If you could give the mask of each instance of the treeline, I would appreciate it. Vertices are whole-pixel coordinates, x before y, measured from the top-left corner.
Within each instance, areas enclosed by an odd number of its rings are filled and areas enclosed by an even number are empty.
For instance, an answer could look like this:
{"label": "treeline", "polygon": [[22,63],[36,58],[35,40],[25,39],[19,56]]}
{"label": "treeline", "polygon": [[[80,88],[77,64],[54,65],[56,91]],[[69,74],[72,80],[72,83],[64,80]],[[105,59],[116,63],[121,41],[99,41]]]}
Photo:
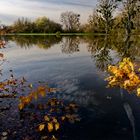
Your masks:
{"label": "treeline", "polygon": [[61,14],[61,24],[53,21],[46,17],[42,17],[38,18],[33,21],[27,18],[20,18],[11,25],[9,26],[3,26],[1,29],[1,33],[51,33],[70,32],[68,33],[74,32],[103,33],[109,34],[110,33],[116,32],[120,33],[120,31],[124,32],[128,35],[129,34],[133,31],[135,31],[139,32],[140,30],[140,4],[139,0],[98,0],[98,3],[96,9],[94,9],[92,14],[90,15],[89,15],[87,23],[83,25],[83,24],[80,23],[80,14],[75,13],[71,11],[67,11]]}

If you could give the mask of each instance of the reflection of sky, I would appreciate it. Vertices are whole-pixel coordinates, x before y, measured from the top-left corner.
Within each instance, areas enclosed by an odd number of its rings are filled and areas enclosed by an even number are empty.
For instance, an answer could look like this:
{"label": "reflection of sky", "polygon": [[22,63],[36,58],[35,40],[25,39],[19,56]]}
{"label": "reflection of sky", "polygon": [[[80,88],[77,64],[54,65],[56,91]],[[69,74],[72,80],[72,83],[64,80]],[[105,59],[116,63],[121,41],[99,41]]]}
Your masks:
{"label": "reflection of sky", "polygon": [[7,24],[12,22],[19,17],[26,17],[33,18],[42,16],[46,16],[54,20],[59,22],[60,20],[60,14],[65,11],[69,11],[70,10],[78,13],[81,14],[81,18],[82,22],[86,22],[85,20],[92,11],[95,6],[96,6],[97,0],[0,0],[0,15],[2,23],[7,23]]}
{"label": "reflection of sky", "polygon": [[24,76],[29,81],[33,83],[39,81],[46,81],[50,84],[52,84],[61,89],[62,89],[63,93],[58,95],[57,94],[58,98],[63,98],[70,101],[75,101],[85,105],[92,104],[97,104],[99,103],[95,100],[94,95],[100,87],[99,86],[104,87],[103,73],[99,72],[94,63],[89,52],[88,51],[86,45],[88,44],[80,44],[80,51],[69,55],[69,54],[62,53],[62,48],[60,44],[52,46],[52,47],[47,50],[41,49],[35,46],[32,47],[28,49],[22,48],[18,46],[11,42],[5,47],[7,48],[3,50],[5,55],[5,56],[9,62],[5,64],[3,68],[4,72],[3,75],[8,75],[6,74],[9,69],[13,69],[13,70],[16,75],[16,76],[20,77]]}
{"label": "reflection of sky", "polygon": [[[110,91],[106,88],[106,84],[104,80],[104,73],[97,68],[95,64],[94,58],[91,59],[91,54],[88,52],[87,43],[79,43],[79,51],[68,54],[63,52],[63,47],[61,43],[53,45],[51,48],[47,49],[40,48],[35,45],[28,48],[21,48],[13,42],[9,42],[6,47],[6,49],[3,49],[5,56],[9,62],[3,66],[3,76],[7,75],[9,69],[13,69],[14,72],[17,77],[21,77],[23,76],[30,82],[36,85],[37,81],[44,81],[55,87],[58,87],[62,91],[58,94],[55,95],[60,99],[64,99],[67,101],[75,102],[82,106],[88,107],[89,105],[91,109],[94,105],[100,105],[102,101],[94,96],[98,94],[102,95]],[[67,47],[69,46],[64,46]]]}

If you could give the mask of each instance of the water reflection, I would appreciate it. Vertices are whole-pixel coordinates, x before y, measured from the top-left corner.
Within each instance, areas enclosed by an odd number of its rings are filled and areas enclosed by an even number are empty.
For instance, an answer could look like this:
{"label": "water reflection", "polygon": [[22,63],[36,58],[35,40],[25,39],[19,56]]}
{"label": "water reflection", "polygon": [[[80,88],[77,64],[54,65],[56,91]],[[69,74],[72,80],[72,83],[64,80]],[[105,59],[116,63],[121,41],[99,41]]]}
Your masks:
{"label": "water reflection", "polygon": [[48,37],[44,36],[10,36],[6,38],[8,39],[8,40],[16,42],[17,46],[23,47],[25,48],[29,48],[35,45],[39,47],[40,48],[47,49],[52,47],[50,46],[52,46],[59,43],[60,42],[62,38],[61,37],[51,36],[46,36]]}
{"label": "water reflection", "polygon": [[62,43],[62,53],[71,54],[75,52],[79,52],[79,48],[80,38],[78,37],[76,37],[72,36],[74,37],[67,37],[63,38]]}
{"label": "water reflection", "polygon": [[9,36],[11,37],[6,37],[8,40],[16,42],[17,46],[27,48],[31,47],[35,45],[39,47],[40,48],[47,49],[52,47],[53,45],[61,43],[61,49],[62,53],[69,54],[71,54],[76,53],[80,51],[79,45],[81,44],[79,43],[87,43],[87,45],[86,46],[91,56],[91,57],[96,64],[97,68],[98,68],[102,71],[105,71],[108,65],[113,63],[114,59],[114,53],[116,53],[118,58],[122,59],[122,58],[126,57],[130,57],[133,58],[140,55],[140,50],[138,46],[140,45],[140,40],[139,42],[140,37],[138,36],[129,36],[125,37],[121,36],[122,37],[110,36],[91,36],[81,37],[81,38],[77,36],[58,37],[54,36]]}
{"label": "water reflection", "polygon": [[[138,36],[121,37],[107,36],[102,36],[94,37],[96,36],[74,37],[67,37],[59,38],[52,36],[9,36],[4,38],[9,41],[9,46],[15,46],[5,51],[7,56],[11,53],[16,55],[9,57],[10,63],[16,74],[23,76],[26,72],[26,77],[34,82],[36,80],[40,80],[47,81],[55,87],[62,89],[60,93],[55,96],[66,101],[70,101],[78,103],[81,106],[92,111],[86,114],[86,122],[88,130],[95,130],[98,135],[100,133],[104,125],[106,130],[111,134],[118,132],[122,133],[125,126],[125,132],[128,136],[130,130],[128,121],[122,109],[122,104],[116,90],[112,89],[106,89],[106,84],[104,81],[104,72],[109,64],[115,63],[116,59],[121,59],[124,57],[138,58],[140,55],[140,51],[139,47],[140,43]],[[100,129],[96,129],[94,121],[96,122],[98,120],[97,127],[100,123]],[[88,131],[84,132],[89,135],[93,134]],[[108,126],[108,121],[111,125],[110,128],[106,126]],[[116,125],[115,130],[111,129]],[[134,98],[129,100],[135,100],[135,96]],[[20,49],[19,47],[27,49]],[[66,55],[69,54],[74,54],[75,55]],[[106,117],[108,119],[103,119]],[[111,122],[113,119],[113,123]],[[125,122],[127,125],[126,127]]]}
{"label": "water reflection", "polygon": [[[113,64],[117,61],[126,57],[130,57],[134,59],[140,56],[140,52],[139,45],[140,45],[139,36],[129,36],[125,37],[121,36],[86,36],[82,37],[74,36],[68,37],[58,38],[54,36],[9,36],[5,38],[7,40],[16,42],[17,46],[27,48],[33,47],[34,45],[40,48],[46,49],[44,52],[51,50],[48,56],[46,56],[46,53],[41,55],[37,53],[37,61],[36,58],[33,62],[33,55],[25,61],[23,59],[20,63],[23,61],[29,67],[29,71],[33,71],[29,75],[30,78],[36,79],[40,78],[44,80],[48,79],[52,81],[56,84],[60,86],[64,89],[63,93],[69,94],[73,93],[70,98],[77,101],[77,97],[84,92],[87,96],[89,92],[90,93],[86,100],[84,101],[87,105],[91,99],[94,100],[94,93],[96,88],[100,86],[103,88],[106,85],[100,80],[103,80],[104,71],[106,71],[108,65]],[[73,54],[74,52],[76,57],[71,56],[71,59],[65,59],[69,57],[62,54]],[[22,65],[17,68],[20,72],[26,68]],[[58,44],[58,47],[51,47],[55,44]],[[92,61],[92,66],[90,63],[89,55]],[[64,86],[61,82],[66,80]],[[77,79],[78,83],[72,81]],[[87,88],[90,84],[91,83],[93,84],[88,88]],[[83,50],[83,54],[80,54],[82,50]],[[29,62],[30,58],[32,63]],[[82,101],[82,96],[80,96],[80,97]],[[36,75],[35,77],[31,75]],[[96,86],[93,85],[94,82]],[[83,87],[88,89],[83,89]],[[49,73],[46,75],[45,73]],[[92,96],[93,94],[93,98],[91,98]],[[78,99],[80,102],[79,98]]]}
{"label": "water reflection", "polygon": [[111,64],[112,60],[111,53],[110,55],[112,47],[111,40],[112,42],[111,38],[108,37],[110,36],[101,36],[99,37],[91,38],[87,38],[88,46],[87,45],[88,49],[88,50],[91,54],[91,56],[94,60],[96,64],[97,68],[98,68],[103,71],[105,71],[108,65]]}
{"label": "water reflection", "polygon": [[131,35],[132,36],[126,36],[123,38],[117,38],[114,42],[115,46],[114,44],[114,49],[118,51],[117,52],[119,56],[120,58],[121,56],[121,59],[125,57],[130,57],[131,59],[135,59],[135,57],[139,57],[140,55],[140,47],[139,49],[140,41],[139,42],[140,37],[139,36],[135,36]]}

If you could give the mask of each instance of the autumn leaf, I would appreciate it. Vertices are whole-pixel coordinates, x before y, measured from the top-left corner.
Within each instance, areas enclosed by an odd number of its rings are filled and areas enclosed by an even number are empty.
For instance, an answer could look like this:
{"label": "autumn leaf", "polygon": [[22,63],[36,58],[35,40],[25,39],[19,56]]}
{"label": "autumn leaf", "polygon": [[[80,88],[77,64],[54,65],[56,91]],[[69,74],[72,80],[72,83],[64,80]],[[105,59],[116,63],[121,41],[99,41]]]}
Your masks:
{"label": "autumn leaf", "polygon": [[57,90],[57,88],[48,88],[48,92],[51,93],[51,92],[55,93]]}
{"label": "autumn leaf", "polygon": [[44,117],[45,122],[46,121],[50,121],[50,119],[46,114]]}
{"label": "autumn leaf", "polygon": [[53,124],[50,122],[49,122],[47,127],[49,132],[52,132],[53,130]]}
{"label": "autumn leaf", "polygon": [[38,129],[40,130],[38,131],[43,131],[45,127],[45,124],[40,124]]}
{"label": "autumn leaf", "polygon": [[61,119],[63,121],[67,118],[64,116],[62,116]]}
{"label": "autumn leaf", "polygon": [[129,58],[124,58],[121,62],[117,63],[119,64],[115,66],[110,65],[109,67],[108,65],[108,71],[110,74],[111,75],[107,78],[106,79],[108,82],[108,87],[113,87],[117,86],[126,90],[130,93],[135,92],[137,90],[137,94],[139,97],[140,93],[139,89],[136,89],[140,86],[140,79],[139,74],[138,76],[134,69],[134,65]]}
{"label": "autumn leaf", "polygon": [[32,86],[34,85],[30,84],[27,86],[32,89],[34,87]]}
{"label": "autumn leaf", "polygon": [[57,140],[55,136],[53,135],[51,139],[52,140]]}
{"label": "autumn leaf", "polygon": [[35,100],[36,100],[38,99],[38,95],[36,91],[32,92],[32,94]]}
{"label": "autumn leaf", "polygon": [[24,108],[24,104],[22,103],[21,102],[18,106],[19,110],[22,110]]}
{"label": "autumn leaf", "polygon": [[58,122],[56,118],[53,118],[52,122],[57,123]]}
{"label": "autumn leaf", "polygon": [[56,132],[60,127],[60,124],[58,123],[59,122],[55,123],[55,128]]}
{"label": "autumn leaf", "polygon": [[137,91],[137,95],[140,96],[140,88],[138,88]]}
{"label": "autumn leaf", "polygon": [[38,94],[42,96],[43,98],[46,94],[46,88],[41,86],[39,87],[38,88]]}

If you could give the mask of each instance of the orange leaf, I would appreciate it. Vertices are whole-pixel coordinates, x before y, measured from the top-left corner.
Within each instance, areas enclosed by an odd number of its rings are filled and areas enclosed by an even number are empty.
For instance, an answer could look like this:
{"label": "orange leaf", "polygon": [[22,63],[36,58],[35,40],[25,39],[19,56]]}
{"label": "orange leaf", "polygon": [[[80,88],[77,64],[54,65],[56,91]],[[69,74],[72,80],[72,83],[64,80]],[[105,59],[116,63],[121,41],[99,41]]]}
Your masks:
{"label": "orange leaf", "polygon": [[24,107],[24,104],[22,103],[21,102],[18,106],[18,107],[21,111]]}
{"label": "orange leaf", "polygon": [[46,90],[45,87],[38,87],[38,92],[43,98],[46,94]]}

